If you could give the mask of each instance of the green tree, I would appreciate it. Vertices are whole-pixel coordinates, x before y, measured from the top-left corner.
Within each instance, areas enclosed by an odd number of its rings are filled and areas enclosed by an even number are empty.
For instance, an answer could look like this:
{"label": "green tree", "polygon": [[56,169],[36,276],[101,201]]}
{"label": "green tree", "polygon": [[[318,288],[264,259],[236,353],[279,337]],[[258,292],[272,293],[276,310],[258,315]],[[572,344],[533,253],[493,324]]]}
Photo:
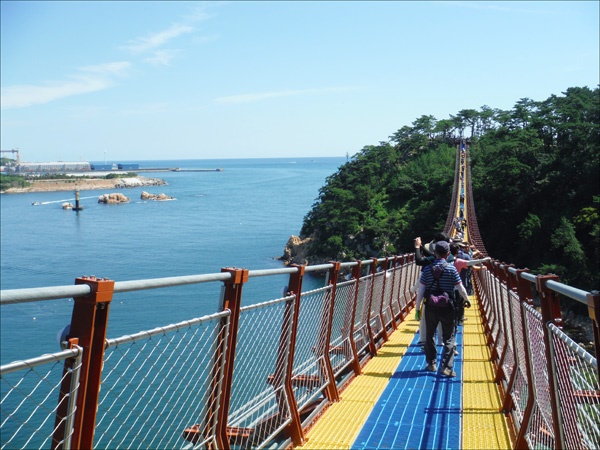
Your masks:
{"label": "green tree", "polygon": [[437,120],[432,115],[424,115],[397,130],[387,142],[366,146],[327,180],[311,210],[306,214],[301,233],[303,237],[312,236],[314,243],[311,257],[313,262],[334,258],[351,259],[412,251],[411,241],[417,234],[428,240],[445,226],[451,199],[456,151],[450,134],[454,131],[460,134],[469,126],[473,139],[470,151],[473,192],[480,231],[489,254],[495,258],[537,271],[552,268],[561,278],[583,289],[597,289],[600,281],[599,161],[600,155],[600,90],[575,87],[541,101],[522,98],[509,110],[494,109],[486,105],[479,110],[465,109],[447,119]]}

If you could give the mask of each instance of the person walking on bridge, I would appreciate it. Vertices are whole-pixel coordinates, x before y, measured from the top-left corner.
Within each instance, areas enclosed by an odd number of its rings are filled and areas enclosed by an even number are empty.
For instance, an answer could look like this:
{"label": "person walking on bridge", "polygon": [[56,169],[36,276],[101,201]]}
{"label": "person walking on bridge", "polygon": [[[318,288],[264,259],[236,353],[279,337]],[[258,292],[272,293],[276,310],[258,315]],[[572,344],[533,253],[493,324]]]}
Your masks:
{"label": "person walking on bridge", "polygon": [[[422,247],[422,242],[420,237],[414,238],[415,254],[415,264],[418,266],[426,266],[434,263],[435,259],[434,251],[435,245],[438,241],[443,241],[450,242],[449,236],[444,232],[440,232],[435,235],[433,240],[429,243]],[[419,340],[418,344],[421,348],[424,346],[426,331],[426,321],[425,317],[426,313],[425,308],[421,308],[421,303],[417,298],[416,307],[416,320],[419,320]],[[441,325],[438,328],[438,341],[441,346],[441,339],[442,341]],[[417,282],[410,292],[416,293],[418,289],[419,282]],[[453,256],[449,255],[447,259],[448,262],[453,262]]]}
{"label": "person walking on bridge", "polygon": [[424,300],[426,313],[425,318],[426,322],[425,347],[425,353],[427,364],[426,371],[437,372],[437,351],[434,336],[438,323],[442,323],[442,332],[444,347],[442,365],[442,374],[451,377],[457,376],[453,370],[455,351],[455,303],[454,294],[455,288],[463,299],[468,302],[468,296],[457,271],[453,264],[446,261],[450,251],[449,243],[445,241],[438,241],[435,246],[434,253],[436,258],[433,264],[427,266],[422,270],[417,297],[417,304]]}

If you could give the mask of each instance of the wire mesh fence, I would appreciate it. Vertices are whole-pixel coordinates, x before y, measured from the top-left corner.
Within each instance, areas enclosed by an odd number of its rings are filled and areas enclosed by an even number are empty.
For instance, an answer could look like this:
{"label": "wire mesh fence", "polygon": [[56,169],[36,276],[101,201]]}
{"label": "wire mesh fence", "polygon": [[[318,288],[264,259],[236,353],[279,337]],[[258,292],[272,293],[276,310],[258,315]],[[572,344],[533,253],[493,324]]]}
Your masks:
{"label": "wire mesh fence", "polygon": [[550,344],[552,349],[553,359],[556,368],[557,394],[560,407],[561,430],[563,430],[563,443],[566,448],[573,448],[596,449],[600,448],[600,384],[596,375],[598,362],[588,353],[554,324],[547,324],[551,334]]}
{"label": "wire mesh fence", "polygon": [[518,423],[522,422],[524,413],[529,395],[529,386],[527,372],[528,357],[526,351],[525,336],[523,332],[523,309],[516,292],[509,292],[511,316],[515,326],[513,327],[514,335],[516,363],[513,367],[513,371],[510,373],[513,384],[509,387],[508,394],[511,397]]}
{"label": "wire mesh fence", "polygon": [[381,312],[382,311],[383,295],[385,272],[379,272],[373,275],[373,280],[371,306],[369,316],[371,330],[372,336],[380,336],[384,329],[384,325]]}
{"label": "wire mesh fence", "polygon": [[[2,449],[23,448],[69,448],[73,429],[72,421],[74,416],[76,395],[79,384],[82,350],[79,346],[61,352],[2,366],[0,370],[1,390],[0,412]],[[60,440],[53,439],[56,430],[62,426],[65,430]],[[60,395],[61,387],[66,378],[71,380],[66,384],[70,387]],[[63,414],[57,414],[62,408]],[[64,368],[67,360],[67,369]]]}
{"label": "wire mesh fence", "polygon": [[501,368],[503,375],[502,379],[507,382],[511,379],[515,366],[515,361],[514,340],[512,323],[515,318],[511,307],[512,303],[510,295],[510,292],[506,286],[499,286],[499,309],[501,316],[502,325],[499,329],[503,330],[499,334],[501,338],[503,354],[502,353]]}
{"label": "wire mesh fence", "polygon": [[159,449],[185,446],[184,431],[187,426],[196,426],[195,432],[188,437],[195,442],[212,442],[214,438],[214,425],[209,415],[220,398],[222,375],[219,370],[218,349],[226,340],[229,329],[229,310],[219,313],[107,341],[94,444],[95,448]]}
{"label": "wire mesh fence", "polygon": [[530,359],[533,389],[535,401],[533,405],[533,409],[531,418],[527,424],[527,430],[525,436],[530,448],[554,448],[555,436],[549,388],[549,376],[547,368],[547,361],[545,349],[542,315],[531,306],[524,304],[525,314],[526,331],[528,334],[528,342],[530,346]]}
{"label": "wire mesh fence", "polygon": [[354,338],[358,354],[362,353],[368,347],[370,342],[369,337],[369,325],[370,297],[372,276],[366,276],[360,278],[358,281],[358,294],[356,302],[356,308],[354,324]]}
{"label": "wire mesh fence", "polygon": [[382,290],[383,290],[382,294],[383,296],[382,301],[381,314],[384,328],[389,328],[392,322],[394,316],[392,308],[393,281],[394,269],[389,269],[385,271],[385,275]]}
{"label": "wire mesh fence", "polygon": [[302,409],[323,392],[329,382],[325,358],[327,353],[326,338],[328,321],[332,290],[332,285],[306,292],[301,297],[296,345],[294,351],[294,359],[292,384],[294,388],[295,399],[299,409]]}
{"label": "wire mesh fence", "polygon": [[338,284],[336,288],[336,292],[332,322],[330,344],[328,353],[330,358],[334,375],[339,375],[354,359],[351,343],[352,320],[355,292],[357,283],[355,279]]}
{"label": "wire mesh fence", "polygon": [[246,448],[256,448],[267,442],[291,420],[290,400],[284,389],[284,384],[287,378],[288,358],[296,295],[241,308],[240,322],[238,330],[233,382],[228,423],[233,443]]}

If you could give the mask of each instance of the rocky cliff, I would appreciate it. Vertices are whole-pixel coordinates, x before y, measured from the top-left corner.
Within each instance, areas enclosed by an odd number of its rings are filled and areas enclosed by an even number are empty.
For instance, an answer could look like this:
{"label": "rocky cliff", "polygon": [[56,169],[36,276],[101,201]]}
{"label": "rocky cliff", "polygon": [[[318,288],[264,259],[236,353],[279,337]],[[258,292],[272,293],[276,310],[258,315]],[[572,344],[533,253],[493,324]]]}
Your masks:
{"label": "rocky cliff", "polygon": [[301,239],[300,237],[292,235],[289,239],[284,249],[284,254],[279,259],[283,261],[284,265],[297,264],[306,265],[310,263],[307,257],[308,253],[308,249],[311,243],[312,238]]}

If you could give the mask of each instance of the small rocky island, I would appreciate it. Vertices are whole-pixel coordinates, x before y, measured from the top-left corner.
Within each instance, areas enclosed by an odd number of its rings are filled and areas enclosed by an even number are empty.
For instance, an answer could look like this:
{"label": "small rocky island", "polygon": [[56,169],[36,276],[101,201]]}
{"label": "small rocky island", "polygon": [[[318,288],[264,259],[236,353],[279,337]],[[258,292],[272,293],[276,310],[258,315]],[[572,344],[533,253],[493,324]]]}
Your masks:
{"label": "small rocky island", "polygon": [[98,199],[98,203],[111,204],[129,203],[130,199],[124,195],[120,193],[113,193],[109,194],[105,194],[101,195]]}
{"label": "small rocky island", "polygon": [[141,194],[141,199],[143,200],[164,201],[170,200],[174,200],[175,198],[167,195],[163,193],[159,194],[154,194],[143,191]]}

